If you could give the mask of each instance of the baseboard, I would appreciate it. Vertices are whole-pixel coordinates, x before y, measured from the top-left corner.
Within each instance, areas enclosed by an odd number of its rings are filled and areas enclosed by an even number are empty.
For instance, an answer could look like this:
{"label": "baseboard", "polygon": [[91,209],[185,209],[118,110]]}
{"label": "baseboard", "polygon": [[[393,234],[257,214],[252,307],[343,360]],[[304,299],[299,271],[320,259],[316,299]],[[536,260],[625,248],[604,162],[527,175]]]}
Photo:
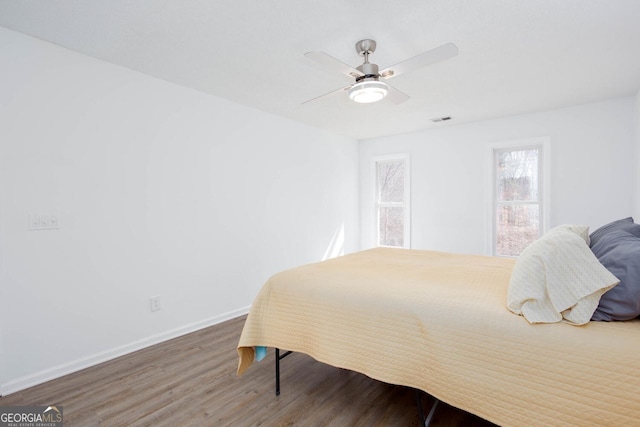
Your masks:
{"label": "baseboard", "polygon": [[217,316],[158,334],[112,349],[108,350],[51,368],[29,375],[9,381],[4,384],[0,384],[0,396],[5,396],[43,383],[63,376],[116,358],[171,339],[217,324],[248,313],[250,306],[246,306]]}

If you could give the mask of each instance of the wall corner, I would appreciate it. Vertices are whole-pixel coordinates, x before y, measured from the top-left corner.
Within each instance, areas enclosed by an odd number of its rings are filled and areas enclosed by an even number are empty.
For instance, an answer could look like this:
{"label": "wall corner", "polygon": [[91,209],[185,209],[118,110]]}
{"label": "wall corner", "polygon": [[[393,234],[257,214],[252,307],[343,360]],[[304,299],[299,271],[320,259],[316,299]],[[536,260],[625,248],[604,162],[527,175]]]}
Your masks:
{"label": "wall corner", "polygon": [[633,138],[634,144],[634,164],[633,162],[634,172],[633,211],[633,216],[636,221],[640,220],[640,87],[635,95],[633,116],[634,128],[634,134]]}

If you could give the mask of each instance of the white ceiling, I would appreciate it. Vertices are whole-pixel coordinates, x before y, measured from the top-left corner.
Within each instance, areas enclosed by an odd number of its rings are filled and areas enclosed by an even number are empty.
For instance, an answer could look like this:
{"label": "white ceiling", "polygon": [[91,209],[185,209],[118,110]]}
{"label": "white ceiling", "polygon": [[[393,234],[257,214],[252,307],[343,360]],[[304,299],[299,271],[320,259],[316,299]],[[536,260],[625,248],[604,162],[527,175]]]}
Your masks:
{"label": "white ceiling", "polygon": [[[345,0],[306,1],[302,0],[0,0],[0,25],[100,59],[191,88],[358,139],[363,139],[534,111],[538,111],[634,94],[640,87],[640,0],[379,0],[357,1]],[[350,84],[344,75],[327,73],[302,56],[308,51],[321,50],[355,67],[362,62],[353,45],[362,38],[376,39],[378,47],[371,60],[383,68],[450,41],[459,47],[459,56],[395,78],[389,83],[412,97],[400,106],[385,102],[363,106],[339,97],[301,106],[303,101]],[[429,119],[451,115],[453,120],[434,125]]]}

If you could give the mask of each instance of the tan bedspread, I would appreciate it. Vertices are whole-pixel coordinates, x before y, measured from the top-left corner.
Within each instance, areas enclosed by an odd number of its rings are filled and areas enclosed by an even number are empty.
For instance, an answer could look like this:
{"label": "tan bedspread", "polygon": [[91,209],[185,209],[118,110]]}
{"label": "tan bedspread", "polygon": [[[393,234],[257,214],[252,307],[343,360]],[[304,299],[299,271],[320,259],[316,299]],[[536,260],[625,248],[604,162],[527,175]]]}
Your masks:
{"label": "tan bedspread", "polygon": [[253,346],[275,347],[305,353],[324,363],[356,371],[385,382],[418,388],[448,403],[501,425],[640,425],[640,320],[614,323],[592,322],[582,327],[564,323],[531,325],[523,318],[509,312],[506,307],[506,296],[513,260],[494,257],[459,255],[427,251],[377,248],[275,274],[264,286],[255,300],[245,324],[238,346],[240,374],[250,367],[254,358]]}

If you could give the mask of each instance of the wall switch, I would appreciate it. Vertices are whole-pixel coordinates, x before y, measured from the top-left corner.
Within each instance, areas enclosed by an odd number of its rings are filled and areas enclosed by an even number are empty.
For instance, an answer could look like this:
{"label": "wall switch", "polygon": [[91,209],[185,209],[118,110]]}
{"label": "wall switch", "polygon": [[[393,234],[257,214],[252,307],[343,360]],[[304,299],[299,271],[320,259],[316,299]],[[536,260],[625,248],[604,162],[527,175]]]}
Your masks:
{"label": "wall switch", "polygon": [[150,308],[151,312],[159,311],[161,308],[160,300],[160,296],[150,297]]}
{"label": "wall switch", "polygon": [[45,229],[49,229],[50,223],[49,219],[49,215],[45,214],[41,214],[43,215],[40,215],[40,219],[39,228],[45,230]]}
{"label": "wall switch", "polygon": [[59,228],[59,224],[58,215],[53,213],[47,214],[37,213],[39,214],[28,214],[28,230],[53,230]]}
{"label": "wall switch", "polygon": [[40,216],[36,214],[29,214],[28,217],[28,229],[31,230],[35,230],[39,229],[40,225]]}

